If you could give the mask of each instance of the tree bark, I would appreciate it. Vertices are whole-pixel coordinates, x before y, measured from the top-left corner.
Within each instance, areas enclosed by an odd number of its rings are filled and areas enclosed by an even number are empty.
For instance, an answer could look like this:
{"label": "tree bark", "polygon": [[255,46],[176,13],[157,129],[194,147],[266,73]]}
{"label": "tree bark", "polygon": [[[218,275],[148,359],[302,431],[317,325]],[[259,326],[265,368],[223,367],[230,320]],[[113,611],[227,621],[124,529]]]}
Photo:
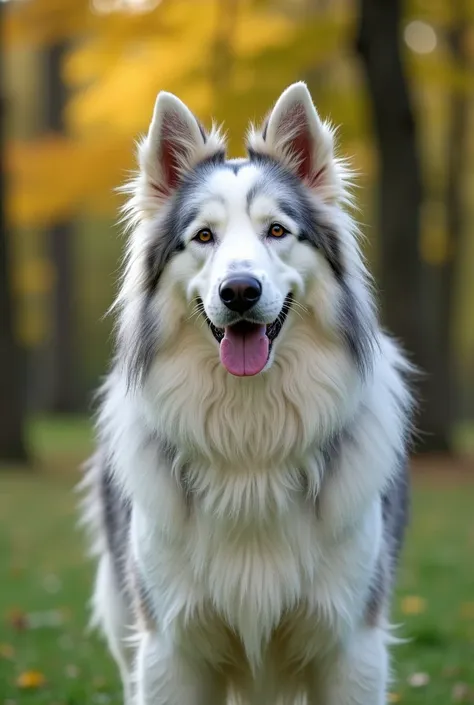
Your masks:
{"label": "tree bark", "polygon": [[[450,448],[451,417],[439,386],[439,374],[445,374],[447,362],[445,349],[434,349],[439,341],[433,338],[434,331],[427,329],[424,313],[423,292],[426,270],[419,253],[420,229],[420,210],[422,199],[422,187],[415,119],[401,57],[399,30],[401,17],[401,0],[362,0],[356,47],[364,65],[372,106],[374,124],[379,150],[378,217],[380,237],[380,270],[382,320],[387,329],[399,339],[415,364],[421,368],[423,378],[417,391],[422,406],[416,422],[420,431],[417,452],[445,451]],[[432,312],[433,302],[428,302]]]}
{"label": "tree bark", "polygon": [[[446,140],[446,168],[445,197],[447,249],[445,258],[440,264],[427,266],[425,302],[425,315],[428,337],[431,343],[426,350],[426,366],[436,384],[432,385],[430,400],[431,404],[427,414],[432,428],[439,429],[438,438],[443,433],[448,437],[447,429],[451,429],[457,420],[455,365],[454,334],[453,328],[455,305],[456,283],[459,270],[464,223],[463,186],[467,168],[469,117],[469,96],[463,88],[455,84],[452,88],[450,100],[449,122]],[[466,23],[466,13],[463,0],[458,0],[453,6],[456,16],[448,32],[449,43],[456,70],[465,72],[469,65],[469,58],[465,41]],[[449,436],[445,447],[450,448]]]}
{"label": "tree bark", "polygon": [[[24,462],[27,458],[24,430],[25,424],[25,403],[24,384],[25,376],[23,352],[15,338],[14,327],[13,300],[11,284],[11,268],[8,231],[5,212],[5,202],[6,180],[4,161],[4,128],[5,98],[3,92],[3,75],[0,79],[0,461]],[[0,1],[0,13],[4,11]]]}
{"label": "tree bark", "polygon": [[[69,413],[77,410],[77,402],[75,344],[74,306],[75,300],[74,253],[74,227],[71,219],[52,225],[49,234],[49,255],[54,266],[55,278],[52,294],[52,334],[48,354],[48,382],[46,392],[48,410],[57,413]],[[66,45],[62,43],[47,48],[45,55],[45,68],[47,88],[45,102],[46,111],[45,120],[46,129],[50,132],[60,133],[64,131],[63,113],[67,98],[66,89],[61,77],[61,67]]]}

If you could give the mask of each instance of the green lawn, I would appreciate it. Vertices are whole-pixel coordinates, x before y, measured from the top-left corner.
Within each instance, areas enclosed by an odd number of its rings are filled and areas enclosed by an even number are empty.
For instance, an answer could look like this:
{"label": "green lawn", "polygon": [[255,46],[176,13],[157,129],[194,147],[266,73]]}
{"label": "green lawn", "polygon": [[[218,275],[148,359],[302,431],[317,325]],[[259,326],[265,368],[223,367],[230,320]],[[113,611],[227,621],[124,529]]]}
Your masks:
{"label": "green lawn", "polygon": [[[39,424],[32,430],[31,439],[44,466],[47,460],[48,471],[38,469],[35,474],[4,472],[0,475],[0,705],[67,705],[120,704],[120,688],[114,667],[101,640],[86,633],[86,606],[91,584],[91,571],[82,554],[82,535],[75,530],[75,500],[71,489],[77,478],[76,466],[88,441],[88,427],[64,423],[56,425],[54,433]],[[394,607],[394,621],[401,624],[396,636],[411,638],[409,643],[393,648],[396,679],[390,701],[410,704],[443,705],[458,702],[474,702],[474,479],[448,479],[423,473],[415,482],[411,524]],[[19,676],[34,678],[37,671],[47,680],[42,687],[27,689],[18,684]]]}

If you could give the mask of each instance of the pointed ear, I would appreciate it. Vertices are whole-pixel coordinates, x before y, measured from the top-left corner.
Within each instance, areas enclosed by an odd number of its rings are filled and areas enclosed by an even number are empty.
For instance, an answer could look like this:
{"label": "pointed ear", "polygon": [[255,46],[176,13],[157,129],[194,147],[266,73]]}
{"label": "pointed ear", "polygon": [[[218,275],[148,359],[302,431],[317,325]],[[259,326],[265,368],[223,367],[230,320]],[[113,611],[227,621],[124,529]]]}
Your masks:
{"label": "pointed ear", "polygon": [[334,200],[343,188],[341,166],[334,156],[334,134],[328,124],[322,122],[313,104],[309,91],[303,81],[292,85],[282,93],[260,131],[250,129],[247,145],[250,153],[267,155],[283,164],[302,180],[309,187],[316,190],[324,200]]}
{"label": "pointed ear", "polygon": [[152,119],[147,137],[139,146],[139,163],[142,173],[158,195],[169,196],[179,185],[184,175],[199,162],[207,158],[217,155],[225,156],[225,145],[217,129],[213,128],[208,134],[184,103],[171,93],[160,92],[157,98]]}

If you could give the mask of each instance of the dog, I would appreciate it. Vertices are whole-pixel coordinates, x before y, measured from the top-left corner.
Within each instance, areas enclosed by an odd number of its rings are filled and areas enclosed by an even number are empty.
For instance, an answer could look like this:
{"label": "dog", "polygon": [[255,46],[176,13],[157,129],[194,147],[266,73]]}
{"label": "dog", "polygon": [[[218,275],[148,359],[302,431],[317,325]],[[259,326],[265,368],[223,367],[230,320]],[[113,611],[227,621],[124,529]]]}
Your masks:
{"label": "dog", "polygon": [[125,705],[296,705],[383,705],[390,676],[388,649],[392,640],[388,609],[406,522],[409,491],[407,456],[411,433],[410,363],[378,323],[371,280],[361,255],[351,193],[353,175],[347,161],[335,156],[335,130],[319,117],[305,83],[296,83],[283,92],[260,129],[249,127],[245,159],[227,159],[221,128],[205,129],[185,105],[171,93],[159,93],[148,134],[138,145],[138,172],[124,188],[129,197],[123,211],[129,234],[120,290],[113,308],[117,323],[115,357],[100,393],[96,451],[85,473],[85,521],[92,531],[97,574],[93,600],[93,621],[102,628],[121,673]]}

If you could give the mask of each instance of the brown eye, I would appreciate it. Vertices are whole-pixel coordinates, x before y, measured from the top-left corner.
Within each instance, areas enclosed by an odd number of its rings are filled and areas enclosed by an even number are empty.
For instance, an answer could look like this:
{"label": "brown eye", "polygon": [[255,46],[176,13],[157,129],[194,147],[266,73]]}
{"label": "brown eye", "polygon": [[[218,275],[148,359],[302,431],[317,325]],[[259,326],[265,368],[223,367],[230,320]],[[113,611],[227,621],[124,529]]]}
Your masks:
{"label": "brown eye", "polygon": [[212,232],[208,229],[201,229],[197,234],[194,239],[200,242],[205,244],[210,242],[214,240]]}
{"label": "brown eye", "polygon": [[277,223],[273,223],[270,227],[268,234],[270,237],[277,238],[281,238],[288,234],[288,231],[281,225]]}

